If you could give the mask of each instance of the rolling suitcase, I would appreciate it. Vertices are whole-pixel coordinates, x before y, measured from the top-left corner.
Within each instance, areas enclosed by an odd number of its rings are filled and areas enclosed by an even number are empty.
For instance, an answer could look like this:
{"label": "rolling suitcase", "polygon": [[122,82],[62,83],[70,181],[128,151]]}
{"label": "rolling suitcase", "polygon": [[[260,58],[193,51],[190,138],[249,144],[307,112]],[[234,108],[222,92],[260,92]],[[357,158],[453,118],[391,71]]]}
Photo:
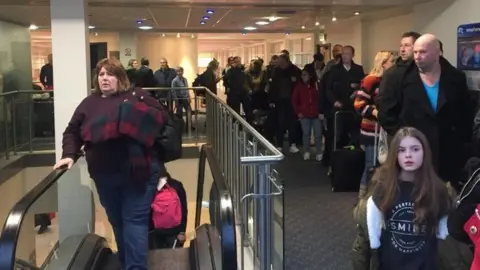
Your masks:
{"label": "rolling suitcase", "polygon": [[337,126],[338,118],[343,115],[344,116],[353,117],[355,116],[353,112],[344,112],[340,111],[335,113],[334,118],[333,143],[333,150],[331,156],[331,187],[333,192],[343,192],[347,191],[352,192],[358,192],[360,184],[361,177],[363,173],[365,165],[365,154],[363,150],[359,148],[355,148],[354,146],[348,146],[337,149]]}

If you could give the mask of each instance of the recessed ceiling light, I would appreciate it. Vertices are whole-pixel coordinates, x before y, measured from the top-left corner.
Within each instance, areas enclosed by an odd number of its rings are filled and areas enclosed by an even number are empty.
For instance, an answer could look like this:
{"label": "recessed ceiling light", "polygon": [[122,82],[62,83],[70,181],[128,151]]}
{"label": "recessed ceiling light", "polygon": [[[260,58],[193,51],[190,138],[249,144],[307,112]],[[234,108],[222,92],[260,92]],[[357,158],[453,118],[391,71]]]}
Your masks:
{"label": "recessed ceiling light", "polygon": [[94,35],[97,36],[99,35],[98,32],[95,32]]}
{"label": "recessed ceiling light", "polygon": [[94,27],[96,26],[90,26],[87,28],[92,29],[96,28]]}
{"label": "recessed ceiling light", "polygon": [[334,15],[334,17],[332,17],[332,21],[334,22],[338,20],[337,19]]}
{"label": "recessed ceiling light", "polygon": [[246,35],[246,33],[244,32],[242,32],[242,35]]}
{"label": "recessed ceiling light", "polygon": [[269,16],[269,21],[272,22],[276,21],[277,20],[279,19],[275,16],[271,16],[270,18]]}
{"label": "recessed ceiling light", "polygon": [[208,16],[203,16],[202,18],[203,20],[207,20],[211,18]]}
{"label": "recessed ceiling light", "polygon": [[135,22],[138,24],[142,24],[143,22],[143,20],[140,20],[140,19]]}
{"label": "recessed ceiling light", "polygon": [[316,23],[315,21],[315,25],[318,26],[321,24],[317,21]]}
{"label": "recessed ceiling light", "polygon": [[258,25],[267,25],[270,23],[266,21],[259,21],[255,23]]}
{"label": "recessed ceiling light", "polygon": [[191,37],[193,40],[195,38],[194,34],[192,34]]}
{"label": "recessed ceiling light", "polygon": [[248,26],[244,28],[244,30],[251,31],[258,29],[256,27]]}
{"label": "recessed ceiling light", "polygon": [[178,33],[176,37],[179,38],[180,38],[180,33]]}
{"label": "recessed ceiling light", "polygon": [[304,38],[307,40],[311,40],[311,37],[306,37],[308,38]]}
{"label": "recessed ceiling light", "polygon": [[201,21],[200,23],[201,25],[205,25],[207,23],[205,21]]}
{"label": "recessed ceiling light", "polygon": [[153,28],[152,26],[148,26],[144,25],[145,26],[139,26],[138,28],[142,30],[149,30]]}
{"label": "recessed ceiling light", "polygon": [[167,36],[163,33],[162,36],[163,37]]}
{"label": "recessed ceiling light", "polygon": [[360,12],[355,12],[354,15],[356,16],[360,15]]}
{"label": "recessed ceiling light", "polygon": [[301,26],[301,29],[305,29],[306,27],[305,26]]}
{"label": "recessed ceiling light", "polygon": [[207,14],[213,14],[214,12],[214,10],[212,9],[207,9],[206,13],[207,11]]}
{"label": "recessed ceiling light", "polygon": [[37,30],[38,28],[39,27],[33,24],[31,24],[29,28],[31,30]]}
{"label": "recessed ceiling light", "polygon": [[288,32],[284,34],[287,36],[289,36],[291,34]]}

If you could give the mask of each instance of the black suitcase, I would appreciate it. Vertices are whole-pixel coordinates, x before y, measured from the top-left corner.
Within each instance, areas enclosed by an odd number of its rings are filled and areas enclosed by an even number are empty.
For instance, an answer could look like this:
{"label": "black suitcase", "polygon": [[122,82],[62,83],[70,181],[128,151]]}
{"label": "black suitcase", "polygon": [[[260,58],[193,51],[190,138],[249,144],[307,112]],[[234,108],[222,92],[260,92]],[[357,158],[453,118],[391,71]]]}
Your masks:
{"label": "black suitcase", "polygon": [[354,117],[353,112],[344,112],[340,111],[335,113],[334,117],[333,144],[333,150],[331,156],[331,187],[333,192],[358,192],[362,175],[365,167],[365,154],[362,149],[349,146],[337,149],[337,123],[339,116]]}

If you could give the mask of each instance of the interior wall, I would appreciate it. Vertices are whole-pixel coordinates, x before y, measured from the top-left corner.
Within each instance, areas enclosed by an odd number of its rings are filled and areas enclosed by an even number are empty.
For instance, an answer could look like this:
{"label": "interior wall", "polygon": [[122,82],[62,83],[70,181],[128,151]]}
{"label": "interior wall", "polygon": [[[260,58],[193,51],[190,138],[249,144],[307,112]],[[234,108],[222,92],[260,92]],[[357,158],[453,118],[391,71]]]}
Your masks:
{"label": "interior wall", "polygon": [[106,42],[107,44],[107,49],[108,53],[112,51],[119,51],[119,34],[117,33],[98,33],[98,35],[91,33],[89,37],[90,41],[90,43],[99,43]]}
{"label": "interior wall", "polygon": [[373,67],[374,58],[377,52],[384,50],[387,51],[398,52],[401,35],[405,32],[413,30],[413,13],[393,17],[391,17],[384,19],[363,21],[362,46],[362,61],[365,71],[365,72],[369,72]]}
{"label": "interior wall", "polygon": [[336,44],[347,45],[353,46],[355,48],[355,52],[354,61],[358,64],[362,65],[363,61],[363,55],[362,33],[363,31],[362,26],[362,22],[357,19],[342,22],[334,23],[327,26],[325,30],[326,36],[326,43],[331,43],[332,47]]}
{"label": "interior wall", "polygon": [[458,0],[454,1],[450,0],[438,0],[434,2],[416,5],[413,12],[414,18],[414,27],[423,33],[431,33],[437,36],[442,41],[444,49],[444,57],[456,66],[457,56],[457,27],[462,24],[476,23],[480,21],[480,0]]}
{"label": "interior wall", "polygon": [[193,39],[190,37],[182,37],[178,38],[174,37],[164,37],[160,34],[137,34],[137,57],[147,57],[150,61],[150,66],[154,71],[159,68],[159,63],[161,58],[167,58],[170,67],[175,68],[181,65],[184,69],[184,75],[190,84],[192,83],[196,76],[198,68],[198,52],[197,39]]}

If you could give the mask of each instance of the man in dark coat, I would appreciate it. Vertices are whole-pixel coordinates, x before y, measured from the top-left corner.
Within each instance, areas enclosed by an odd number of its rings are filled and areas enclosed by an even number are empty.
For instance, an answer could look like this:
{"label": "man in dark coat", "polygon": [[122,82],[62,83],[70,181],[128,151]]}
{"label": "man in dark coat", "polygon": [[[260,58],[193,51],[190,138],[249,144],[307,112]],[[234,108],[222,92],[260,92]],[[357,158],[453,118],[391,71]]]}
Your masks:
{"label": "man in dark coat", "polygon": [[445,59],[441,55],[440,44],[436,37],[430,34],[426,34],[417,39],[414,46],[414,61],[404,69],[396,69],[390,74],[380,101],[379,112],[379,122],[389,135],[394,135],[399,128],[406,126],[415,127],[425,134],[431,146],[435,168],[444,181],[449,181],[457,187],[458,177],[465,160],[462,151],[462,146],[470,141],[474,113],[469,101],[469,94],[465,74],[454,67]]}

